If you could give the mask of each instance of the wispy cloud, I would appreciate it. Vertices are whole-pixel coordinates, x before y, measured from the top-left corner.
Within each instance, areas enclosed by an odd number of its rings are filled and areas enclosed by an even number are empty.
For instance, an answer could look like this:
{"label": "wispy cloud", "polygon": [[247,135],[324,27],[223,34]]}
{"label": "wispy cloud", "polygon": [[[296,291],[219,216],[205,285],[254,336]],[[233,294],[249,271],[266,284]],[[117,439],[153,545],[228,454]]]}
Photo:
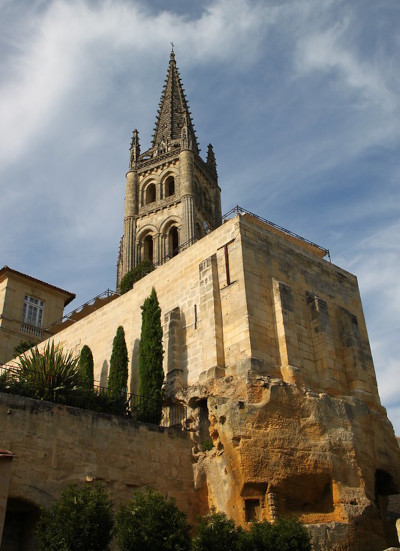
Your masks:
{"label": "wispy cloud", "polygon": [[399,415],[398,384],[392,384],[400,354],[396,337],[400,316],[399,259],[397,242],[400,201],[398,192],[400,131],[400,113],[398,60],[400,47],[397,28],[400,12],[398,0],[388,0],[384,5],[340,0],[259,1],[255,0],[210,0],[200,4],[130,0],[65,0],[4,2],[0,6],[0,182],[1,190],[0,215],[6,231],[0,243],[0,257],[8,264],[78,293],[79,304],[114,284],[116,258],[122,224],[124,176],[128,160],[129,136],[135,126],[139,128],[143,149],[148,146],[168,60],[170,41],[174,41],[177,57],[203,150],[210,140],[215,146],[225,209],[240,204],[330,248],[335,262],[358,275],[383,402],[390,404],[389,415]]}

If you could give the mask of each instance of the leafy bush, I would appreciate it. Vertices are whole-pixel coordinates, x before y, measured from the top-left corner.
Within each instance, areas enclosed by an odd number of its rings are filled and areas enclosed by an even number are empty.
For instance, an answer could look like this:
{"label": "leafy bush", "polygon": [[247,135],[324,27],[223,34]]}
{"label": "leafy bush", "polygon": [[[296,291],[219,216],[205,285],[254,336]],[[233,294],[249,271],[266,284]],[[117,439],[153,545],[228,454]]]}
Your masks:
{"label": "leafy bush", "polygon": [[147,488],[144,493],[137,493],[132,501],[120,508],[116,516],[117,543],[120,551],[190,551],[190,544],[189,526],[186,520],[186,515],[178,509],[174,499],[163,496],[160,492]]}
{"label": "leafy bush", "polygon": [[211,512],[201,517],[197,528],[196,536],[193,538],[192,547],[193,551],[236,551],[238,546],[239,536],[241,529],[237,529],[233,520],[228,518],[224,513],[217,512],[213,509]]}
{"label": "leafy bush", "polygon": [[208,440],[203,441],[200,446],[201,451],[204,452],[209,451],[213,449],[213,443],[211,439],[206,439]]}
{"label": "leafy bush", "polygon": [[249,531],[243,531],[239,534],[238,551],[311,551],[310,536],[304,526],[298,521],[294,519],[278,519],[275,523],[271,524],[266,521],[252,523]]}
{"label": "leafy bush", "polygon": [[37,536],[41,551],[100,551],[107,550],[112,537],[113,522],[112,505],[104,489],[100,484],[90,485],[79,488],[73,483],[63,492],[60,500],[56,502],[48,509],[42,509],[37,529]]}
{"label": "leafy bush", "polygon": [[143,261],[134,268],[125,274],[120,283],[120,293],[121,295],[127,292],[132,289],[134,284],[142,278],[149,273],[154,270],[154,266],[151,261]]}
{"label": "leafy bush", "polygon": [[272,545],[272,538],[271,531],[273,525],[265,521],[260,522],[255,522],[251,523],[250,531],[242,531],[239,536],[238,551],[274,551],[275,549]]}
{"label": "leafy bush", "polygon": [[29,350],[31,348],[37,345],[36,344],[36,343],[32,341],[25,341],[21,340],[17,346],[15,346],[13,353],[14,353],[14,357],[22,354]]}
{"label": "leafy bush", "polygon": [[145,299],[142,309],[142,318],[141,335],[139,345],[139,358],[138,362],[139,374],[139,394],[142,396],[143,400],[139,406],[138,420],[152,422],[157,424],[161,421],[163,399],[162,388],[164,379],[162,338],[163,334],[161,324],[161,312],[154,287],[149,297]]}
{"label": "leafy bush", "polygon": [[125,339],[125,335],[123,327],[119,326],[113,341],[112,353],[110,361],[110,370],[108,380],[108,388],[116,394],[120,394],[126,392],[128,375],[128,354]]}
{"label": "leafy bush", "polygon": [[94,380],[93,361],[93,356],[90,348],[86,345],[84,345],[81,350],[78,366],[81,377],[82,385],[86,388],[93,389]]}
{"label": "leafy bush", "polygon": [[311,538],[305,527],[297,519],[289,519],[281,518],[271,525],[271,551],[311,551]]}

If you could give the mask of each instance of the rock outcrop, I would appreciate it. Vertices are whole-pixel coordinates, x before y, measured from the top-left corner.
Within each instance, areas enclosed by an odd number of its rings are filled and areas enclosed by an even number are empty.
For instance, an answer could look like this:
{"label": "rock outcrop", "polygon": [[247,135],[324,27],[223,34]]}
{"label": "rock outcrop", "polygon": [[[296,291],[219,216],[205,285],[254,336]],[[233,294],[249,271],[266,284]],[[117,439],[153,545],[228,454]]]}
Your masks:
{"label": "rock outcrop", "polygon": [[202,492],[205,508],[215,506],[243,525],[253,519],[265,519],[272,521],[280,516],[294,515],[309,526],[315,550],[344,551],[379,551],[390,545],[397,545],[394,519],[389,519],[387,509],[388,496],[400,491],[400,453],[384,409],[371,409],[361,398],[352,396],[333,397],[322,393],[318,394],[277,379],[249,374],[247,379],[232,377],[211,380],[208,384],[193,386],[179,397],[189,405],[190,421],[196,443],[194,450],[196,488]]}

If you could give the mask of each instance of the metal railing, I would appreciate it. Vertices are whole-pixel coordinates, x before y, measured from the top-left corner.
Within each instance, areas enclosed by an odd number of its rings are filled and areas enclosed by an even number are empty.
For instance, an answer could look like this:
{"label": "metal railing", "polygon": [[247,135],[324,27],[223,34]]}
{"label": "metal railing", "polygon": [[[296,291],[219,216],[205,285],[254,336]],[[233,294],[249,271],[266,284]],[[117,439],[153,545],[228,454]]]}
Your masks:
{"label": "metal railing", "polygon": [[184,250],[194,244],[197,240],[197,238],[192,238],[180,245],[174,249],[169,253],[163,257],[158,261],[153,263],[153,266],[156,267],[161,265],[176,256],[183,250]]}
{"label": "metal railing", "polygon": [[97,295],[91,299],[80,306],[76,308],[67,314],[64,315],[49,325],[46,330],[47,331],[54,326],[62,323],[69,320],[74,322],[77,321],[73,319],[73,315],[78,313],[82,311],[86,306],[90,306],[94,304],[97,299],[108,298],[112,296],[119,296],[119,293],[108,288],[107,290]]}
{"label": "metal railing", "polygon": [[162,404],[161,413],[159,407],[154,407],[153,402],[142,396],[124,391],[117,391],[95,384],[92,389],[82,386],[71,388],[65,388],[60,382],[59,376],[33,370],[21,375],[21,370],[17,367],[0,364],[0,392],[11,394],[88,410],[100,413],[106,413],[121,416],[134,421],[182,430],[186,430],[187,424],[187,407],[181,404],[167,403]]}
{"label": "metal railing", "polygon": [[225,221],[239,214],[247,214],[272,227],[288,235],[306,243],[323,251],[330,261],[331,261],[329,248],[327,249],[295,233],[253,213],[237,205],[228,212],[222,216],[222,221]]}

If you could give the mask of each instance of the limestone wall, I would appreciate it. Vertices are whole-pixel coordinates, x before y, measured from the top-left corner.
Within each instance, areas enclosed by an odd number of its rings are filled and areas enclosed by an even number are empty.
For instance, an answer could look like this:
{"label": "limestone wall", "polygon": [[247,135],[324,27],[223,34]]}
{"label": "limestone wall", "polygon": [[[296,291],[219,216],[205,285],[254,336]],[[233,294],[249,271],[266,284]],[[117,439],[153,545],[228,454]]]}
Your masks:
{"label": "limestone wall", "polygon": [[260,369],[267,374],[280,377],[285,381],[334,395],[359,395],[371,405],[380,406],[375,374],[357,281],[355,276],[326,261],[308,253],[288,240],[268,231],[245,214],[240,218],[245,283],[253,364],[261,363]]}
{"label": "limestone wall", "polygon": [[133,290],[57,334],[55,340],[78,354],[85,343],[93,350],[95,368],[95,379],[106,386],[113,339],[118,326],[122,325],[125,330],[130,363],[130,391],[137,392],[137,361],[141,324],[141,306],[154,285],[158,296],[163,317],[165,358],[164,367],[167,376],[182,388],[214,376],[246,374],[250,370],[333,395],[359,395],[371,405],[380,408],[375,375],[356,277],[323,259],[302,241],[289,238],[249,215],[241,215],[229,221],[136,283]]}
{"label": "limestone wall", "polygon": [[[197,381],[202,371],[215,367],[216,353],[209,352],[215,345],[210,339],[210,327],[214,326],[219,336],[221,349],[222,330],[219,297],[213,295],[214,291],[205,291],[209,282],[208,273],[199,268],[204,259],[217,255],[218,259],[222,254],[218,249],[223,243],[230,241],[238,234],[238,222],[231,221],[204,238],[195,245],[185,250],[135,284],[134,289],[55,335],[54,340],[60,343],[65,350],[72,350],[78,354],[85,343],[90,347],[94,357],[95,379],[106,386],[113,340],[118,326],[122,325],[125,331],[129,357],[131,379],[130,388],[133,392],[137,390],[137,359],[141,325],[141,306],[153,287],[156,289],[162,313],[164,326],[168,328],[168,318],[171,312],[178,308],[180,313],[180,332],[181,349],[168,369],[179,369],[182,373],[182,385],[191,384]],[[232,318],[232,329],[236,332],[235,347],[230,350],[228,345],[225,361],[233,364],[241,357],[245,357],[249,350],[248,331],[242,331],[240,324],[247,325],[243,291],[240,299],[236,294],[239,288],[243,289],[243,281],[235,284],[230,292],[235,295],[233,302],[227,299],[225,294],[226,314]],[[168,364],[168,346],[167,341],[170,337],[167,331],[164,336],[165,362],[165,371]],[[238,280],[240,269],[235,267],[233,275]],[[230,332],[228,327],[227,335],[229,344]],[[214,269],[214,285],[216,281],[216,274]],[[229,314],[235,309],[234,315]],[[239,316],[243,322],[239,322]]]}
{"label": "limestone wall", "polygon": [[193,489],[193,478],[191,462],[191,443],[186,434],[175,430],[136,424],[124,418],[91,412],[10,395],[1,394],[0,407],[1,446],[8,448],[15,454],[8,496],[9,500],[17,499],[40,506],[48,506],[57,498],[68,483],[83,483],[94,478],[102,482],[110,494],[116,506],[131,499],[136,491],[149,485],[168,495],[175,497],[180,508],[188,513],[193,522],[198,510],[198,499]]}

